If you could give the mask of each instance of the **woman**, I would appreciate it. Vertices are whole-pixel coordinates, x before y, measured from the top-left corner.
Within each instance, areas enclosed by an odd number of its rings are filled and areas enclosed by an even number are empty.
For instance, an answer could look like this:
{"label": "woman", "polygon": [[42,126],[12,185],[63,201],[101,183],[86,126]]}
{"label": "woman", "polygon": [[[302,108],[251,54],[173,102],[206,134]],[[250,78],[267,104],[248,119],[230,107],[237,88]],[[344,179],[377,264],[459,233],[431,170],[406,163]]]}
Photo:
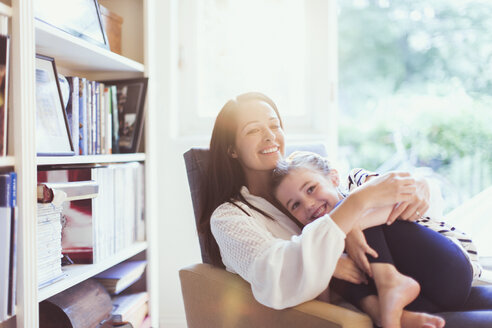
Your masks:
{"label": "woman", "polygon": [[[238,274],[251,284],[254,296],[262,304],[277,309],[294,306],[317,297],[327,286],[332,276],[344,278],[347,271],[357,270],[351,260],[338,261],[345,245],[345,237],[371,202],[373,207],[402,203],[390,217],[417,218],[416,211],[424,212],[427,204],[416,190],[426,190],[424,182],[417,184],[405,174],[387,174],[373,179],[353,193],[329,215],[319,219],[301,232],[299,227],[284,213],[277,209],[270,190],[271,172],[284,152],[284,137],[281,120],[275,105],[268,97],[258,93],[248,93],[226,103],[216,119],[210,145],[210,164],[202,200],[201,232],[205,237],[209,254],[216,265],[225,265],[226,269]],[[401,325],[411,327],[441,327],[444,323],[439,317],[414,312],[404,311]],[[378,322],[377,299],[371,294],[360,305]],[[360,281],[364,279],[359,271]],[[359,245],[366,246],[358,240]]]}

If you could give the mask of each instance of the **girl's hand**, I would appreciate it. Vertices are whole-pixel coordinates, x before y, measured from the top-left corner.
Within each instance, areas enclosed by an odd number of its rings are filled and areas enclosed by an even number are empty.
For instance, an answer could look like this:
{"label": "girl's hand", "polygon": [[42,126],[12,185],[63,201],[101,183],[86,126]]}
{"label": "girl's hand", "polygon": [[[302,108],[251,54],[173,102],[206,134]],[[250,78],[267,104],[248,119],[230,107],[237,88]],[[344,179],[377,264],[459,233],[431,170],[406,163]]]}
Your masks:
{"label": "girl's hand", "polygon": [[365,237],[360,227],[354,227],[351,231],[346,238],[346,244],[345,249],[350,258],[355,262],[357,266],[371,277],[373,277],[372,271],[366,255],[369,254],[377,259],[378,255],[377,252],[368,245],[366,241]]}
{"label": "girl's hand", "polygon": [[398,203],[409,202],[415,197],[417,187],[414,179],[406,172],[391,172],[373,178],[355,190],[353,194],[358,194],[361,203],[366,210],[371,208],[387,206],[388,205],[394,205]]}
{"label": "girl's hand", "polygon": [[349,258],[347,254],[342,254],[338,262],[333,275],[336,278],[340,279],[356,284],[364,283],[367,284],[367,280],[364,274],[357,266],[353,260]]}
{"label": "girl's hand", "polygon": [[429,203],[430,196],[429,185],[425,179],[421,178],[422,179],[416,179],[416,192],[412,196],[410,200],[399,203],[394,206],[393,210],[389,216],[386,224],[391,224],[398,218],[402,220],[410,221],[414,221],[422,217],[426,213],[429,208]]}

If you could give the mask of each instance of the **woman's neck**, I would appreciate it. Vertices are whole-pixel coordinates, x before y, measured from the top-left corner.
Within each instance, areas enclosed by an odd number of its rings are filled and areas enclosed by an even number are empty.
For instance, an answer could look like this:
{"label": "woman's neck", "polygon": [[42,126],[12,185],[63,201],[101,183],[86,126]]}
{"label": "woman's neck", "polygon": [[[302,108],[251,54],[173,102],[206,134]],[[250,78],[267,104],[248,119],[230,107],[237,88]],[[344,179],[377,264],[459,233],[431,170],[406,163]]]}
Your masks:
{"label": "woman's neck", "polygon": [[271,202],[274,200],[271,194],[271,171],[262,171],[260,172],[254,172],[254,174],[250,174],[246,176],[246,185],[250,193],[250,194],[261,197]]}

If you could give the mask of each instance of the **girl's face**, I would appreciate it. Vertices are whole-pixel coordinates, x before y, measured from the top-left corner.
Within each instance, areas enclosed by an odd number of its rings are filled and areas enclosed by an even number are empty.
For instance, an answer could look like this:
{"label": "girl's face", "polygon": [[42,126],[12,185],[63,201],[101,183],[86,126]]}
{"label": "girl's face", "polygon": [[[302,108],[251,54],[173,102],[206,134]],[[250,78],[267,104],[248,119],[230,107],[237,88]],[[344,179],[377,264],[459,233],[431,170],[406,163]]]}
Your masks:
{"label": "girl's face", "polygon": [[237,126],[235,147],[229,151],[231,156],[238,159],[247,175],[255,171],[270,171],[274,169],[278,160],[280,160],[284,152],[284,134],[280,125],[280,121],[274,110],[265,102],[258,100],[251,100],[242,104],[237,117]]}
{"label": "girl's face", "polygon": [[290,172],[279,185],[275,193],[277,199],[298,221],[305,225],[322,216],[329,213],[335,206],[342,197],[337,189],[338,183],[338,174],[336,170],[331,170],[329,176],[309,168],[299,168]]}

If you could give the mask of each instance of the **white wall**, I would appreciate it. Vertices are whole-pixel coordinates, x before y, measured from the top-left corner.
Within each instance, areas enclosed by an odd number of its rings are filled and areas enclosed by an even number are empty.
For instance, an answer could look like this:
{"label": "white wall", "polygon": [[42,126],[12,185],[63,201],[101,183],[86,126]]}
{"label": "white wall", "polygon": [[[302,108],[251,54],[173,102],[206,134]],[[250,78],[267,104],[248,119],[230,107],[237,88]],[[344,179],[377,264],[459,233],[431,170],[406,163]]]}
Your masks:
{"label": "white wall", "polygon": [[157,235],[159,240],[159,280],[160,300],[159,319],[160,327],[186,327],[186,322],[180,287],[178,272],[180,268],[201,261],[191,201],[184,162],[182,154],[192,146],[205,145],[207,140],[202,141],[179,138],[174,134],[176,120],[172,110],[176,108],[175,85],[177,64],[176,55],[176,30],[175,25],[177,0],[160,0],[151,2],[154,7],[149,10],[151,17],[148,18],[154,26],[154,30],[149,33],[149,46],[150,52],[146,58],[152,80],[149,84],[149,91],[155,95],[154,102],[149,102],[148,106],[154,106],[156,111],[154,117],[156,121],[149,124],[157,124],[159,128],[154,125],[153,134],[148,136],[149,142],[148,156],[154,156],[154,163],[160,163],[150,171],[152,179],[156,178],[158,189],[152,191],[152,196],[159,206],[160,215]]}

